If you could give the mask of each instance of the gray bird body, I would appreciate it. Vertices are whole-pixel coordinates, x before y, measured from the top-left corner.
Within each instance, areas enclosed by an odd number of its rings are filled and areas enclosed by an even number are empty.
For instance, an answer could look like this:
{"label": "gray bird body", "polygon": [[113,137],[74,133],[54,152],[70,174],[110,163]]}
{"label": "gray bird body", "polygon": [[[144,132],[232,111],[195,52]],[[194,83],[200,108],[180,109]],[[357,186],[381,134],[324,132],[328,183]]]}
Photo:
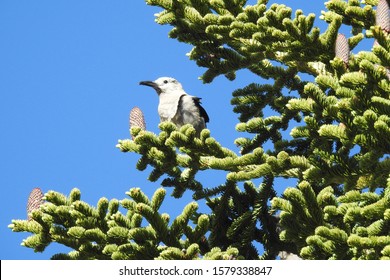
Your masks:
{"label": "gray bird body", "polygon": [[187,94],[183,89],[181,84],[175,79],[167,77],[161,77],[154,81],[144,81],[140,82],[141,85],[145,85],[154,88],[159,96],[158,112],[160,117],[160,121],[172,121],[178,128],[186,124],[191,124],[197,132],[198,137],[202,129],[206,128],[206,123],[210,120],[204,108],[200,104],[200,98]]}

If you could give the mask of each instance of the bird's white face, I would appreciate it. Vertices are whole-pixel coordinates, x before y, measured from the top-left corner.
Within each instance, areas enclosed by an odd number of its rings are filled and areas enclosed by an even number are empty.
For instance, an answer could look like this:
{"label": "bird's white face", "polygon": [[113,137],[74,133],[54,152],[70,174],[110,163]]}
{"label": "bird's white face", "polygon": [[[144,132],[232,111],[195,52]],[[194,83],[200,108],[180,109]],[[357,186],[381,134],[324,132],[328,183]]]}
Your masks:
{"label": "bird's white face", "polygon": [[168,77],[161,77],[154,81],[154,82],[161,91],[162,92],[167,92],[179,90],[182,90],[182,86],[176,79]]}

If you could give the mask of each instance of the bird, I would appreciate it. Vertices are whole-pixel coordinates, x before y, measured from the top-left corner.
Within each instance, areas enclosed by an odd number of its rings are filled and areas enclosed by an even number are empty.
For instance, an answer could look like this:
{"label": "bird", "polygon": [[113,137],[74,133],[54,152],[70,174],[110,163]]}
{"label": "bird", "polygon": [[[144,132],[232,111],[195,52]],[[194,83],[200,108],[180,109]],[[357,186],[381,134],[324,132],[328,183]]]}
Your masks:
{"label": "bird", "polygon": [[209,117],[205,109],[201,105],[201,98],[190,95],[185,92],[181,84],[176,79],[169,77],[161,77],[153,81],[141,81],[139,85],[149,86],[153,88],[157,93],[159,97],[158,113],[160,117],[160,122],[168,121],[172,122],[179,128],[184,125],[190,124],[195,128],[197,137],[199,137],[202,130],[206,127],[206,123],[209,122]]}

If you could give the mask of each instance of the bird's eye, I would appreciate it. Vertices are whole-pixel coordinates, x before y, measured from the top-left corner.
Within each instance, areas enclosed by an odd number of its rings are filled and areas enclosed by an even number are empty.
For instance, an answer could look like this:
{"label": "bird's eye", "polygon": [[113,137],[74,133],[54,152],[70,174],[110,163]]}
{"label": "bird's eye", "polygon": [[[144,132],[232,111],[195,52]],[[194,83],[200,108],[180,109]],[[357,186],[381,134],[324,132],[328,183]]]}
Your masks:
{"label": "bird's eye", "polygon": [[164,80],[164,83],[167,84],[168,82],[168,80]]}

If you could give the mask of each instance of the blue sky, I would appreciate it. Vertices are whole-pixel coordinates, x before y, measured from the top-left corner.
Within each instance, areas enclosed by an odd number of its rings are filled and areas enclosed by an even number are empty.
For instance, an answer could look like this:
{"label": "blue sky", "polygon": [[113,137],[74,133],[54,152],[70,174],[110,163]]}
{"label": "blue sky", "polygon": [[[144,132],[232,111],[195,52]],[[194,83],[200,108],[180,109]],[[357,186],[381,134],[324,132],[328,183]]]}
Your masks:
{"label": "blue sky", "polygon": [[[220,76],[211,84],[204,85],[198,78],[205,71],[184,56],[192,47],[168,38],[169,27],[156,24],[153,15],[161,9],[145,5],[144,0],[91,1],[59,0],[55,1],[43,0],[1,0],[0,5],[0,131],[1,174],[0,179],[3,206],[0,216],[0,259],[47,259],[55,253],[68,252],[68,248],[51,244],[43,254],[19,245],[28,233],[14,233],[7,227],[13,219],[25,219],[27,199],[32,188],[39,187],[44,191],[53,190],[68,194],[74,186],[81,190],[83,200],[94,206],[101,197],[122,199],[131,187],[140,187],[150,197],[159,186],[146,180],[149,173],[137,171],[134,167],[139,155],[120,152],[115,146],[118,139],[128,138],[128,115],[131,108],[138,105],[144,112],[148,130],[158,133],[157,96],[150,88],[138,86],[139,81],[156,79],[161,76],[171,76],[178,79],[188,93],[201,97],[211,119],[208,127],[213,135],[222,145],[237,151],[233,141],[242,135],[235,131],[235,126],[238,121],[230,104],[231,92],[252,82],[263,82],[246,71],[238,72],[236,81],[231,82]],[[323,25],[318,18],[324,6],[322,1],[284,1],[279,1],[295,9],[300,8],[306,14],[316,12],[316,25]],[[169,196],[172,190],[168,188],[167,197],[161,209],[175,217],[191,199],[191,193],[186,193],[182,199],[176,200]],[[215,186],[223,182],[225,174],[220,172],[202,175],[203,180],[208,178],[207,186]]]}

